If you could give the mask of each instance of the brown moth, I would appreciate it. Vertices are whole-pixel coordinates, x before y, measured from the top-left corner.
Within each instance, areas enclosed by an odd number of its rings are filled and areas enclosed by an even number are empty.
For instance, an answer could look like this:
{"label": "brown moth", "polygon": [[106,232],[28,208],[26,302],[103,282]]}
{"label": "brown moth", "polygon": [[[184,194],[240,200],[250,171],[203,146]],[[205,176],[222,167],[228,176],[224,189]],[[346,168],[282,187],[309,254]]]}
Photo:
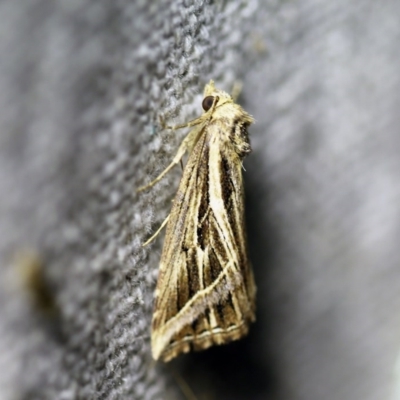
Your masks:
{"label": "brown moth", "polygon": [[153,240],[167,223],[165,240],[160,265],[158,282],[156,287],[151,339],[153,359],[168,361],[180,354],[195,350],[202,350],[214,345],[218,345],[239,339],[247,334],[250,322],[255,321],[255,296],[256,290],[251,266],[248,260],[244,216],[244,194],[242,176],[242,160],[251,151],[247,129],[254,119],[226,93],[214,87],[214,81],[205,86],[203,104],[204,114],[186,124],[170,128],[194,127],[182,142],[171,164],[152,182],[138,190],[143,190],[154,185],[179,162],[187,151],[189,156],[170,214],[159,229],[145,244]]}

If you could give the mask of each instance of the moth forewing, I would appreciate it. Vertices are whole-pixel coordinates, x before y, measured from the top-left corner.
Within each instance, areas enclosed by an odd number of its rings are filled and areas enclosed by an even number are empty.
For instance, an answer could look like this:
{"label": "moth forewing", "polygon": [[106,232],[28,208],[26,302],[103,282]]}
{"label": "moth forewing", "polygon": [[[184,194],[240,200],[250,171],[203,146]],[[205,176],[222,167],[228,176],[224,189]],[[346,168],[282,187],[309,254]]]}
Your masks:
{"label": "moth forewing", "polygon": [[253,118],[231,99],[228,94],[215,88],[211,80],[204,90],[203,115],[186,126],[196,126],[182,143],[173,161],[161,175],[143,189],[150,187],[157,182],[176,164],[180,161],[185,152],[189,152],[188,160],[168,219],[165,240],[160,263],[159,277],[156,288],[151,340],[153,358],[168,361],[180,354],[193,350],[202,350],[216,344],[223,344],[238,339],[247,334],[250,322],[255,321],[255,287],[252,270],[248,260],[244,219],[244,198],[242,178],[242,160],[251,151],[246,128],[253,122]]}

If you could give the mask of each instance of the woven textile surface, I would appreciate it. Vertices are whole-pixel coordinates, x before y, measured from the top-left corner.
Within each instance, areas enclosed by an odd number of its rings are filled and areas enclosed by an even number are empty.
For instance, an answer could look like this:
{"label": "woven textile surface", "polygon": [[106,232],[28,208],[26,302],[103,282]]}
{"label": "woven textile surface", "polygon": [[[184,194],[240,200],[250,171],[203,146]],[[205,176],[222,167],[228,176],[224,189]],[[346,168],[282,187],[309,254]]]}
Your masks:
{"label": "woven textile surface", "polygon": [[[305,1],[95,0],[2,0],[0,10],[0,399],[255,399],[289,400],[400,399],[400,133],[400,4],[397,0]],[[145,249],[141,246],[167,215],[182,172],[179,166],[149,191],[136,194],[136,189],[156,176],[172,159],[186,131],[161,130],[160,118],[175,125],[200,115],[203,86],[213,78],[218,88],[230,91],[236,81],[244,85],[238,102],[257,119],[250,132],[253,151],[245,161],[246,211],[249,250],[257,285],[257,320],[248,337],[238,342],[181,357],[166,365],[152,361],[149,338],[153,298],[163,235]]]}

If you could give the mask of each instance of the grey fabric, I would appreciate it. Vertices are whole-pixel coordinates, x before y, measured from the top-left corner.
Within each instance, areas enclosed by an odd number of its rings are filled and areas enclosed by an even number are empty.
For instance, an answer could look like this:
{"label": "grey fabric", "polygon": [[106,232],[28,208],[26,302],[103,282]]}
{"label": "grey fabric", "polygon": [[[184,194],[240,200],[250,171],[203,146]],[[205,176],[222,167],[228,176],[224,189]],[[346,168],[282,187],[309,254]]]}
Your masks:
{"label": "grey fabric", "polygon": [[[234,399],[375,400],[400,398],[400,279],[398,245],[400,234],[400,46],[399,1],[222,1],[32,0],[3,0],[0,4],[0,385],[0,399],[167,399],[190,398],[188,385],[199,399]],[[244,81],[240,102],[258,121],[250,130],[253,152],[245,162],[249,248],[258,287],[257,320],[246,340],[183,357],[164,366],[151,361],[149,335],[153,295],[162,239],[143,249],[140,245],[167,215],[181,172],[179,167],[149,192],[137,194],[136,189],[160,172],[170,161],[185,132],[161,131],[159,117],[175,124],[199,115],[203,85],[212,77],[219,87],[229,91],[236,79]],[[42,279],[49,289],[56,310],[48,314],[32,301],[35,291],[19,271],[17,256],[31,248],[43,261]]]}

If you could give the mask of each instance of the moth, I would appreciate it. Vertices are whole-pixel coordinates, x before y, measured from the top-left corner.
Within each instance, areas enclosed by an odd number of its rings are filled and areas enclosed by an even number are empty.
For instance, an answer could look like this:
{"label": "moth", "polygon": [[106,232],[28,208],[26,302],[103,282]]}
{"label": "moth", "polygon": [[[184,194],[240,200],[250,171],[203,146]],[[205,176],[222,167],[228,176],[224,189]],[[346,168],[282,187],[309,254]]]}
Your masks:
{"label": "moth", "polygon": [[29,295],[32,305],[34,305],[36,310],[49,317],[57,317],[58,309],[55,298],[50,285],[46,278],[44,262],[38,252],[32,249],[24,248],[20,248],[13,257],[13,263],[17,269],[18,274],[22,289]]}
{"label": "moth", "polygon": [[188,153],[188,158],[171,211],[159,229],[144,245],[153,240],[167,224],[165,240],[160,263],[158,282],[156,288],[151,338],[152,354],[155,360],[161,359],[166,362],[180,354],[204,349],[239,339],[248,333],[249,324],[255,320],[255,299],[256,289],[252,270],[248,259],[244,215],[244,193],[242,175],[242,159],[251,152],[247,128],[255,120],[224,91],[215,88],[212,80],[205,87],[202,105],[204,112],[201,116],[185,124],[176,126],[169,129],[193,128],[182,142],[171,164],[151,183],[139,189],[141,191],[151,187],[159,181]]}

